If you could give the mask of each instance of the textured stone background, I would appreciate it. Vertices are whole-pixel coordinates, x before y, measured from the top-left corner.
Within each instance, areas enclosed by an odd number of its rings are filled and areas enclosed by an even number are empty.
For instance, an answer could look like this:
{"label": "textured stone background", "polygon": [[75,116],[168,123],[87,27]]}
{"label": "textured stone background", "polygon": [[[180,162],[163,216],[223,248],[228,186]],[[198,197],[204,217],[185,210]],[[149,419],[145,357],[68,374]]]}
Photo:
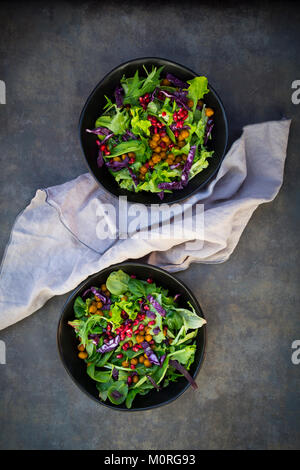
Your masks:
{"label": "textured stone background", "polygon": [[299,256],[298,241],[300,196],[299,187],[300,165],[299,107],[291,104],[291,82],[300,78],[299,64],[300,46],[300,11],[295,2],[261,2],[222,7],[221,3],[208,2],[201,5],[186,2],[30,2],[0,2],[0,79],[5,80],[7,88],[7,104],[0,107],[0,211],[1,221],[0,250],[2,256],[15,217],[29,202],[37,188],[62,183],[86,171],[77,136],[78,117],[87,96],[104,74],[123,61],[142,56],[159,56],[175,60],[207,76],[222,97],[229,117],[231,142],[240,135],[243,125],[287,116],[293,119],[290,137],[284,184],[276,201],[257,209],[230,260],[219,266],[193,265],[186,271],[178,274],[196,293],[208,320],[208,340],[206,360],[198,377],[199,392],[189,390],[181,399],[166,407],[138,414],[125,414],[105,409],[84,396],[65,373],[56,349],[56,328],[61,308],[67,296],[53,298],[38,313],[0,333],[7,346],[7,365],[0,365],[0,447],[24,449],[203,449],[207,448],[294,449],[300,446],[300,366],[291,364],[291,342],[300,338],[299,305]]}

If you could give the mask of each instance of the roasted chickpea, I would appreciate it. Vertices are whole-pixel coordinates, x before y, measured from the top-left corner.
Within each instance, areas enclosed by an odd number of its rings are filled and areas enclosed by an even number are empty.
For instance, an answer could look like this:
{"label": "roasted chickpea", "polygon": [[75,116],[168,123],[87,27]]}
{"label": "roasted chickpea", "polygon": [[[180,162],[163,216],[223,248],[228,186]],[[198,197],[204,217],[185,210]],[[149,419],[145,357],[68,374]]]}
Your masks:
{"label": "roasted chickpea", "polygon": [[101,311],[100,309],[96,311],[96,314],[100,316],[104,315],[103,314],[102,309]]}
{"label": "roasted chickpea", "polygon": [[129,152],[128,154],[129,158],[134,158],[136,156],[134,152]]}
{"label": "roasted chickpea", "polygon": [[144,363],[145,359],[145,358],[143,355],[139,357],[139,363]]}
{"label": "roasted chickpea", "polygon": [[151,158],[149,161],[150,162],[148,162],[150,167],[153,167],[155,164]]}
{"label": "roasted chickpea", "polygon": [[146,174],[148,170],[147,167],[143,166],[140,168],[140,173],[144,175],[145,174]]}
{"label": "roasted chickpea", "polygon": [[121,156],[122,160],[125,160],[127,156],[128,155],[124,154]]}
{"label": "roasted chickpea", "polygon": [[151,327],[147,326],[145,329],[146,334],[150,333],[151,329]]}
{"label": "roasted chickpea", "polygon": [[164,151],[160,153],[160,155],[162,159],[166,159],[167,157],[167,155],[165,151]]}
{"label": "roasted chickpea", "polygon": [[179,148],[181,148],[185,146],[185,142],[183,140],[179,142],[178,143]]}
{"label": "roasted chickpea", "polygon": [[168,158],[165,160],[168,165],[172,165],[174,162],[170,159]]}
{"label": "roasted chickpea", "polygon": [[134,375],[132,381],[133,379],[133,383],[137,383],[139,380],[139,379],[138,375]]}
{"label": "roasted chickpea", "polygon": [[132,358],[134,359],[131,359],[130,363],[133,365],[137,365],[138,364],[138,360],[136,358]]}
{"label": "roasted chickpea", "polygon": [[79,344],[81,345],[78,345],[78,350],[82,352],[86,349],[85,348],[83,344]]}
{"label": "roasted chickpea", "polygon": [[90,305],[89,309],[89,313],[94,313],[92,314],[96,313],[97,309],[97,306],[92,304],[93,305]]}
{"label": "roasted chickpea", "polygon": [[187,102],[188,107],[191,108],[193,107],[194,103],[192,99],[189,99]]}
{"label": "roasted chickpea", "polygon": [[209,108],[206,108],[205,111],[205,113],[207,117],[211,117],[214,113],[213,109]]}
{"label": "roasted chickpea", "polygon": [[167,79],[166,78],[162,80],[160,84],[162,85],[160,86],[170,86],[171,84],[171,82]]}
{"label": "roasted chickpea", "polygon": [[154,151],[156,152],[154,153],[160,153],[162,150],[160,146],[156,146],[158,147],[155,147]]}
{"label": "roasted chickpea", "polygon": [[168,145],[171,143],[170,138],[166,135],[167,136],[164,136],[160,139]]}
{"label": "roasted chickpea", "polygon": [[167,158],[173,161],[175,159],[175,155],[173,153],[169,153],[167,156]]}
{"label": "roasted chickpea", "polygon": [[153,365],[151,363],[147,358],[144,362],[145,367],[149,368]]}
{"label": "roasted chickpea", "polygon": [[138,343],[142,343],[144,341],[144,337],[141,335],[139,333],[136,337],[137,344]]}
{"label": "roasted chickpea", "polygon": [[87,352],[79,352],[78,357],[81,359],[86,359],[88,356]]}
{"label": "roasted chickpea", "polygon": [[150,141],[149,144],[150,148],[153,149],[157,146],[157,142]]}
{"label": "roasted chickpea", "polygon": [[159,155],[157,155],[152,158],[152,159],[155,164],[159,162],[160,162],[161,158]]}
{"label": "roasted chickpea", "polygon": [[113,160],[113,161],[117,162],[121,162],[121,158],[117,156],[118,157],[114,157]]}
{"label": "roasted chickpea", "polygon": [[122,366],[126,368],[130,367],[129,366],[129,362],[126,360],[125,359],[122,363]]}
{"label": "roasted chickpea", "polygon": [[160,140],[160,135],[158,134],[154,134],[152,138],[153,141],[156,142]]}
{"label": "roasted chickpea", "polygon": [[106,284],[102,284],[101,286],[101,290],[104,291],[108,290],[107,289]]}
{"label": "roasted chickpea", "polygon": [[107,297],[110,297],[110,291],[107,290],[104,292]]}
{"label": "roasted chickpea", "polygon": [[149,342],[152,340],[152,336],[149,334],[148,333],[145,337],[145,339],[148,343]]}
{"label": "roasted chickpea", "polygon": [[183,137],[185,139],[189,137],[189,131],[186,129],[185,129],[181,131],[181,134]]}
{"label": "roasted chickpea", "polygon": [[100,301],[98,302],[97,303],[97,309],[101,309],[103,307],[103,303]]}

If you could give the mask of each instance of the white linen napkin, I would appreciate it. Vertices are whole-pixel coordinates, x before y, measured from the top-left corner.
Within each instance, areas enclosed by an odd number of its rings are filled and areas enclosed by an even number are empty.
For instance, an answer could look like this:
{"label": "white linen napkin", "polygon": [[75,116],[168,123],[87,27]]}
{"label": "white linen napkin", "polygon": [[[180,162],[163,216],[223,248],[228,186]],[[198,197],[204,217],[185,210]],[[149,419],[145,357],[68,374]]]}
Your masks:
{"label": "white linen napkin", "polygon": [[[129,238],[123,238],[119,223],[110,212],[105,212],[108,207],[115,207],[118,216],[124,216],[123,210],[118,214],[119,200],[99,187],[90,174],[84,174],[64,184],[37,191],[31,202],[16,219],[2,262],[0,274],[0,329],[5,328],[29,315],[41,307],[51,296],[63,294],[73,289],[88,276],[112,264],[149,255],[148,262],[160,266],[169,271],[185,270],[191,262],[218,263],[226,261],[233,251],[250,217],[259,204],[273,200],[282,185],[290,120],[281,120],[246,126],[241,136],[232,146],[225,158],[216,176],[205,189],[200,190],[174,209],[177,215],[183,211],[187,221],[194,216],[190,208],[204,203],[204,230],[189,230],[179,238],[150,237],[159,230],[157,224],[148,222],[144,216],[140,218],[140,232],[129,228]],[[115,238],[99,239],[99,231],[108,226],[116,230]],[[164,223],[168,223],[177,230],[180,219],[165,216]],[[148,230],[148,240],[140,236]],[[129,204],[129,211],[137,207]]]}

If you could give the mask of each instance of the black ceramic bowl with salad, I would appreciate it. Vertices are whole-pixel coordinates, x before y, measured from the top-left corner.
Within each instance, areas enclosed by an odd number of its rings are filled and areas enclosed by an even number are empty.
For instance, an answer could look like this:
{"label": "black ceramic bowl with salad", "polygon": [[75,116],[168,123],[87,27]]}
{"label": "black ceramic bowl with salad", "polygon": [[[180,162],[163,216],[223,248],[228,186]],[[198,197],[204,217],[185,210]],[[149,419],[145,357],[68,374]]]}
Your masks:
{"label": "black ceramic bowl with salad", "polygon": [[179,280],[160,268],[146,264],[131,262],[125,262],[105,269],[87,279],[71,294],[64,307],[59,323],[57,337],[60,356],[67,371],[80,388],[99,403],[114,409],[125,410],[145,410],[169,403],[177,398],[190,386],[197,388],[195,378],[203,361],[205,345],[205,322],[200,306],[191,291]]}
{"label": "black ceramic bowl with salad", "polygon": [[127,62],[114,69],[98,84],[89,97],[81,113],[79,127],[81,144],[89,169],[99,183],[114,196],[126,195],[129,201],[150,204],[163,202],[174,203],[189,196],[209,181],[217,171],[225,154],[228,136],[228,129],[225,111],[221,101],[204,74],[200,76],[189,69],[171,61],[157,58],[143,58]]}

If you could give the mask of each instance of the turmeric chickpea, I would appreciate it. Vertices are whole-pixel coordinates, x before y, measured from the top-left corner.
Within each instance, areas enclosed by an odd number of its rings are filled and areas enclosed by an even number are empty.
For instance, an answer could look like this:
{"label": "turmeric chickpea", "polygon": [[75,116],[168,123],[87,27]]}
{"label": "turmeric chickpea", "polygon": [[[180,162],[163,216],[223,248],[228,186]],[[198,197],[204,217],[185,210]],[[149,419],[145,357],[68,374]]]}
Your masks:
{"label": "turmeric chickpea", "polygon": [[181,134],[183,137],[185,139],[189,137],[189,131],[187,129],[183,129],[185,130],[182,130]]}
{"label": "turmeric chickpea", "polygon": [[171,82],[167,79],[166,78],[161,81],[161,86],[170,86],[171,84]]}
{"label": "turmeric chickpea", "polygon": [[127,156],[128,155],[124,154],[121,156],[122,160],[125,160]]}
{"label": "turmeric chickpea", "polygon": [[179,142],[178,143],[179,148],[181,148],[185,146],[185,142],[183,140]]}
{"label": "turmeric chickpea", "polygon": [[148,327],[145,328],[145,330],[146,334],[150,333],[151,329],[152,328],[148,326]]}
{"label": "turmeric chickpea", "polygon": [[207,117],[211,117],[214,113],[214,111],[210,108],[206,108],[205,111],[205,113]]}
{"label": "turmeric chickpea", "polygon": [[133,365],[137,365],[138,364],[138,360],[136,358],[132,358],[134,359],[131,359],[130,363]]}
{"label": "turmeric chickpea", "polygon": [[169,157],[167,158],[173,161],[175,159],[175,155],[173,153],[169,153],[167,157]]}
{"label": "turmeric chickpea", "polygon": [[144,363],[145,359],[143,355],[139,357],[139,363]]}
{"label": "turmeric chickpea", "polygon": [[159,162],[161,159],[162,158],[158,155],[157,155],[152,158],[152,159],[155,164]]}
{"label": "turmeric chickpea", "polygon": [[78,350],[82,352],[86,349],[85,348],[83,344],[79,344],[81,345],[78,345]]}
{"label": "turmeric chickpea", "polygon": [[193,107],[194,103],[192,99],[189,99],[187,102],[188,107],[191,108]]}
{"label": "turmeric chickpea", "polygon": [[160,146],[156,146],[158,147],[155,147],[154,151],[156,152],[154,153],[160,153],[162,150]]}
{"label": "turmeric chickpea", "polygon": [[165,151],[164,151],[160,153],[160,155],[162,159],[166,159],[167,157],[167,155]]}
{"label": "turmeric chickpea", "polygon": [[104,315],[103,314],[102,309],[101,311],[100,309],[96,311],[96,314],[100,316]]}
{"label": "turmeric chickpea", "polygon": [[88,356],[87,352],[79,352],[78,357],[81,359],[86,359]]}
{"label": "turmeric chickpea", "polygon": [[134,152],[129,152],[128,154],[129,158],[134,158],[136,156]]}
{"label": "turmeric chickpea", "polygon": [[113,161],[117,162],[121,162],[121,158],[117,156],[118,157],[114,157],[113,160]]}
{"label": "turmeric chickpea", "polygon": [[143,166],[140,168],[140,173],[144,175],[145,174],[146,174],[148,170],[147,167]]}
{"label": "turmeric chickpea", "polygon": [[144,341],[144,337],[139,334],[136,336],[136,339],[137,343],[142,343]]}
{"label": "turmeric chickpea", "polygon": [[169,137],[167,136],[168,135],[164,136],[160,139],[167,144],[167,145],[171,143],[169,142],[171,142]]}
{"label": "turmeric chickpea", "polygon": [[133,383],[137,383],[139,380],[139,379],[138,375],[134,375],[132,381],[133,379]]}
{"label": "turmeric chickpea", "polygon": [[145,367],[150,368],[152,364],[151,363],[147,358],[144,362]]}
{"label": "turmeric chickpea", "polygon": [[130,348],[133,346],[133,342],[130,340],[128,343]]}
{"label": "turmeric chickpea", "polygon": [[152,336],[149,334],[148,333],[145,337],[145,339],[148,343],[149,342],[152,340]]}
{"label": "turmeric chickpea", "polygon": [[104,291],[108,290],[107,289],[106,284],[102,284],[101,286],[101,290]]}
{"label": "turmeric chickpea", "polygon": [[150,141],[149,144],[150,148],[153,149],[157,146],[157,143],[152,141]]}
{"label": "turmeric chickpea", "polygon": [[154,165],[154,163],[152,159],[150,159],[149,162],[148,161],[150,167],[153,167]]}
{"label": "turmeric chickpea", "polygon": [[98,302],[97,303],[97,308],[100,309],[103,307],[103,303],[100,301]]}
{"label": "turmeric chickpea", "polygon": [[110,297],[110,291],[107,290],[104,292],[107,297]]}
{"label": "turmeric chickpea", "polygon": [[153,141],[156,142],[159,140],[160,140],[160,138],[159,134],[154,134],[154,136],[152,138]]}
{"label": "turmeric chickpea", "polygon": [[165,160],[168,165],[172,165],[174,162],[170,159],[168,158]]}
{"label": "turmeric chickpea", "polygon": [[97,306],[95,305],[91,305],[89,308],[89,313],[94,313],[92,314],[96,313],[97,309]]}
{"label": "turmeric chickpea", "polygon": [[129,362],[126,360],[125,359],[122,363],[122,366],[126,368],[130,367],[129,366]]}

